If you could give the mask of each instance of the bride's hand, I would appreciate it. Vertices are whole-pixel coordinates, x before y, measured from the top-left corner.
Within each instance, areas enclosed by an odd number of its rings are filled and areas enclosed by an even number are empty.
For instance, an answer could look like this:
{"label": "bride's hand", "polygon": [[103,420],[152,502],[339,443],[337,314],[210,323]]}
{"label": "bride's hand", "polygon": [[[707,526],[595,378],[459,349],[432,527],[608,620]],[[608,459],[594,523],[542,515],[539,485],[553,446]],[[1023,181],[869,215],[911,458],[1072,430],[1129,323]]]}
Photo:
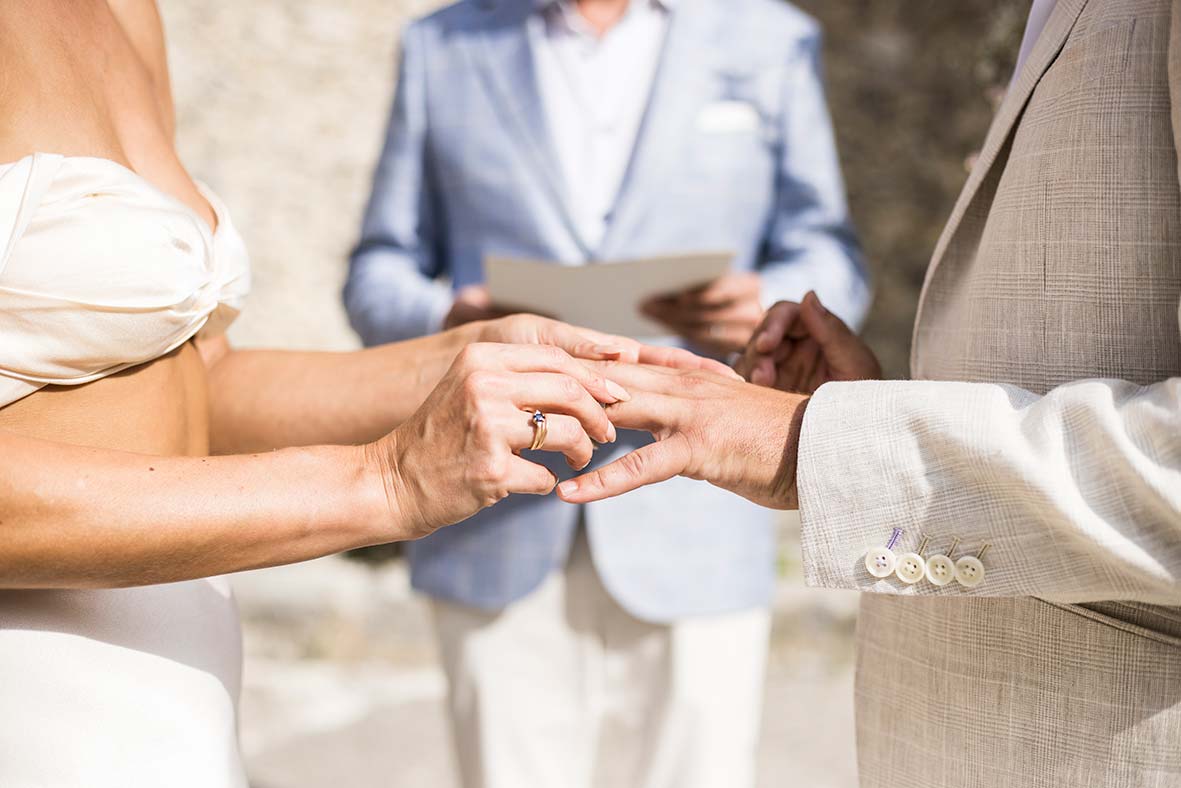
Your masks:
{"label": "bride's hand", "polygon": [[475,324],[477,341],[516,344],[533,344],[550,345],[561,348],[574,357],[591,360],[613,360],[689,370],[704,370],[736,378],[736,373],[722,363],[679,348],[646,345],[629,338],[573,326],[550,318],[529,314],[515,314],[506,317]]}
{"label": "bride's hand", "polygon": [[616,433],[602,406],[629,399],[627,392],[563,350],[549,346],[475,343],[466,347],[416,413],[391,434],[367,447],[369,464],[381,473],[392,519],[390,540],[420,538],[443,526],[460,521],[514,493],[547,495],[558,481],[548,468],[519,457],[519,452],[530,447],[534,437],[531,415],[536,408],[546,415],[548,435],[543,449],[563,453],[572,468],[581,469],[590,462],[595,442],[614,442]]}
{"label": "bride's hand", "polygon": [[607,413],[617,428],[645,430],[657,439],[603,467],[560,484],[558,495],[569,503],[585,503],[600,500],[679,475],[710,482],[767,507],[785,509],[796,508],[795,467],[799,433],[808,397],[751,385],[702,371],[677,371],[637,365],[602,365],[603,370],[630,392],[629,400],[608,406]]}

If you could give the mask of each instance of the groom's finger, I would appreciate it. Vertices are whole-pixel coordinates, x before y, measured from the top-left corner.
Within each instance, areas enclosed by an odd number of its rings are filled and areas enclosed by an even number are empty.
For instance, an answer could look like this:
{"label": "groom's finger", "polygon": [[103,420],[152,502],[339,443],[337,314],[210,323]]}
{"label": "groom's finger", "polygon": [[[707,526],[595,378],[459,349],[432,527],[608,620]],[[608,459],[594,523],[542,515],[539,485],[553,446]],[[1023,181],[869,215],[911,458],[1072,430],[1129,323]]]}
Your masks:
{"label": "groom's finger", "polygon": [[666,347],[642,345],[639,352],[639,363],[682,370],[703,370],[723,375],[729,378],[736,378],[737,374],[731,368],[719,361],[698,355],[682,348]]}
{"label": "groom's finger", "polygon": [[668,431],[677,427],[681,417],[681,401],[676,398],[644,391],[633,394],[632,400],[607,406],[605,411],[612,424],[618,428],[644,431],[656,435],[664,434]]}
{"label": "groom's finger", "polygon": [[604,467],[561,483],[558,488],[558,497],[570,503],[588,503],[619,495],[646,485],[667,480],[681,473],[687,468],[690,457],[688,445],[684,440],[675,436],[667,440],[646,445],[626,455]]}

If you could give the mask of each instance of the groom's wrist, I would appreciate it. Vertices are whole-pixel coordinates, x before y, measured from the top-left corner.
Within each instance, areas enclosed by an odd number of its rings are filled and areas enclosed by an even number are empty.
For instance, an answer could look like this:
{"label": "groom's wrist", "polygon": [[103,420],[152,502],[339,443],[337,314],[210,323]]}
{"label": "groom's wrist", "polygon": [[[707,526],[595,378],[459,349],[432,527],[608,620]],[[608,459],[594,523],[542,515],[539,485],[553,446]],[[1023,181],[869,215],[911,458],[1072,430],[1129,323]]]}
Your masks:
{"label": "groom's wrist", "polygon": [[715,427],[709,431],[721,443],[715,443],[710,451],[720,463],[721,478],[713,481],[761,505],[777,509],[793,509],[797,507],[796,474],[799,441],[805,412],[810,398],[806,395],[784,392],[743,384],[740,394],[723,403],[729,412],[704,417]]}

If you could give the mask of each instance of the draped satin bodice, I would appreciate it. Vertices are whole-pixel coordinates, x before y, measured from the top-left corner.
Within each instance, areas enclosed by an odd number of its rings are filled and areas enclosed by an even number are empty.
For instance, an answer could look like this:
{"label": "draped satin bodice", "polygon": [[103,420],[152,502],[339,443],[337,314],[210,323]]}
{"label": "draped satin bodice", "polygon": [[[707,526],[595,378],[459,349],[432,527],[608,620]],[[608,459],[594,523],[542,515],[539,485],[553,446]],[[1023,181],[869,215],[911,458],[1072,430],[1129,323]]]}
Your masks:
{"label": "draped satin bodice", "polygon": [[0,408],[47,385],[79,385],[158,358],[199,333],[221,333],[237,315],[251,283],[246,248],[218,197],[199,183],[217,218],[215,230],[185,204],[159,190],[128,168],[108,159],[37,153],[0,167]]}

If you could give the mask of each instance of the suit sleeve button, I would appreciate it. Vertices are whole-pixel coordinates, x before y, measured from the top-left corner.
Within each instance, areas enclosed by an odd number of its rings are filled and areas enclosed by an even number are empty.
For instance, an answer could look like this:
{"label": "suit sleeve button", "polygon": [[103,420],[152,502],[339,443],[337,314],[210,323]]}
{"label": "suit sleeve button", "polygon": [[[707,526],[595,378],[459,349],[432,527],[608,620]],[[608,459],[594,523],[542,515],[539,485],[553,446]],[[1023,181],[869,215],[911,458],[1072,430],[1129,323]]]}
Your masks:
{"label": "suit sleeve button", "polygon": [[933,584],[941,587],[950,583],[955,577],[955,566],[949,557],[942,555],[935,555],[928,559],[926,563],[926,577]]}
{"label": "suit sleeve button", "polygon": [[894,572],[898,560],[892,550],[883,547],[869,550],[865,556],[865,566],[870,575],[876,578],[885,578]]}
{"label": "suit sleeve button", "polygon": [[955,579],[963,586],[970,589],[978,586],[985,578],[985,568],[981,561],[976,556],[963,556],[956,561],[955,568]]}
{"label": "suit sleeve button", "polygon": [[917,553],[907,553],[898,558],[895,573],[899,579],[908,584],[915,584],[925,576],[925,562],[921,555]]}

